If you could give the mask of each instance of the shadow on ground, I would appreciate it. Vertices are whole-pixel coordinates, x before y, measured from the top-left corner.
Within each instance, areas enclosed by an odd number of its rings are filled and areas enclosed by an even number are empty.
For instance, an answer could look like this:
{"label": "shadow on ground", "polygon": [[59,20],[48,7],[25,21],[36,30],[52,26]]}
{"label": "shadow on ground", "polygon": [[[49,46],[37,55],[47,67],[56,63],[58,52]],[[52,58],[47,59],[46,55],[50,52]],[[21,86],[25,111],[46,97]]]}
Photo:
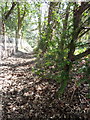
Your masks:
{"label": "shadow on ground", "polygon": [[[70,99],[66,93],[63,99],[56,98],[56,93],[58,89],[59,85],[54,80],[42,79],[38,78],[32,71],[32,67],[33,69],[35,67],[36,57],[35,59],[35,54],[31,53],[20,53],[19,51],[19,53],[5,60],[0,64],[0,68],[2,69],[0,74],[0,78],[3,79],[3,88],[2,90],[3,94],[2,98],[3,104],[3,120],[66,120],[80,120],[84,119],[83,115],[84,113],[78,114],[79,113],[77,107],[75,110],[74,107],[79,104],[77,99],[79,99],[79,94],[77,97],[76,102],[75,100],[72,104],[70,101]],[[86,119],[84,120],[88,120],[86,115]],[[68,94],[71,95],[72,95],[72,93]],[[84,116],[87,114],[85,112],[85,115]],[[77,105],[72,105],[75,104]]]}

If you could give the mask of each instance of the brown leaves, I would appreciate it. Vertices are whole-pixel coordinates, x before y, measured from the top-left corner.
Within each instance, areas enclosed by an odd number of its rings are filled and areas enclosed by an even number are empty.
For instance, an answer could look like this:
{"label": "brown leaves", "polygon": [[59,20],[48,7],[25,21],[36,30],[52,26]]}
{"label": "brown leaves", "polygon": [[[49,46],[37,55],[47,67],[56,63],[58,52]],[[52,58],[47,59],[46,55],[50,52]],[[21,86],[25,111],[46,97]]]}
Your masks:
{"label": "brown leaves", "polygon": [[[24,54],[24,58],[20,56],[16,57],[8,58],[8,60],[6,61],[9,65],[11,64],[16,64],[14,65],[21,64],[22,62],[22,66],[14,67],[14,68],[11,66],[2,66],[2,71],[0,75],[0,78],[3,79],[3,91],[2,89],[3,95],[3,116],[4,120],[8,119],[15,120],[26,120],[30,119],[34,120],[36,119],[40,120],[57,119],[72,118],[73,116],[75,117],[74,113],[77,114],[82,115],[79,113],[84,113],[82,112],[89,108],[88,104],[84,97],[79,95],[82,93],[88,90],[85,90],[86,87],[77,88],[74,93],[73,96],[72,102],[70,102],[72,94],[74,90],[74,83],[68,85],[68,87],[65,93],[60,99],[56,98],[56,91],[58,90],[58,86],[59,86],[54,80],[44,79],[40,79],[36,76],[33,73],[31,69],[35,65],[34,63],[26,65],[23,66],[23,61],[24,63],[32,59],[33,58],[28,55],[30,54],[26,54],[26,58]],[[5,62],[4,60],[3,63]]]}

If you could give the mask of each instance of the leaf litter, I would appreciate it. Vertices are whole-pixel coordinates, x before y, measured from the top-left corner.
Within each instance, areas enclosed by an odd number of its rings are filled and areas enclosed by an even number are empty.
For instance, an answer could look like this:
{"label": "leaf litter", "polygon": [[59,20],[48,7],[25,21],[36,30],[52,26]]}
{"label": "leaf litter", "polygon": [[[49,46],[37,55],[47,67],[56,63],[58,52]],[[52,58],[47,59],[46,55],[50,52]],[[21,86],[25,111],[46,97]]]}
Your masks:
{"label": "leaf litter", "polygon": [[0,69],[1,73],[0,74],[0,78],[2,86],[2,116],[3,116],[2,120],[55,120],[53,119],[60,120],[74,120],[78,119],[83,120],[83,119],[88,120],[90,120],[90,101],[86,99],[85,95],[88,91],[89,87],[88,84],[82,84],[80,87],[76,88],[75,87],[74,83],[68,85],[67,89],[66,87],[66,92],[59,98],[56,96],[59,85],[56,81],[52,80],[48,80],[38,78],[32,71],[32,68],[34,68],[36,60],[35,54],[33,53],[20,53],[20,51],[18,55],[18,53],[14,56],[10,57],[5,60],[2,61],[0,65]]}

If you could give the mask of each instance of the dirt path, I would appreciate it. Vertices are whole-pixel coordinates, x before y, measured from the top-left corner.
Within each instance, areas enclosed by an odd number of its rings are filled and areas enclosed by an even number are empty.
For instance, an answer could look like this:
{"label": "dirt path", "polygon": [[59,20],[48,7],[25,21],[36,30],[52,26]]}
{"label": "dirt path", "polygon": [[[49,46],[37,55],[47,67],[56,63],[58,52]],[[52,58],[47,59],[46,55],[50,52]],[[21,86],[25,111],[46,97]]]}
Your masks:
{"label": "dirt path", "polygon": [[2,83],[2,94],[3,92],[2,99],[2,104],[1,102],[3,108],[2,112],[3,120],[33,120],[38,119],[36,120],[46,119],[51,117],[51,119],[54,113],[55,115],[55,111],[53,111],[52,106],[53,103],[52,102],[54,99],[54,92],[56,88],[56,84],[52,82],[47,81],[43,81],[37,78],[32,72],[32,67],[34,67],[35,59],[34,54],[25,54],[20,52],[14,56],[10,57],[6,60],[1,61],[0,66],[1,71],[0,76],[0,80]]}
{"label": "dirt path", "polygon": [[[17,53],[17,54],[13,56],[8,58],[8,59],[0,61],[0,120],[1,120],[1,119],[3,115],[3,120],[6,120],[10,118],[12,120],[17,119],[17,120],[21,117],[19,115],[18,117],[17,109],[21,109],[19,103],[20,101],[20,104],[24,104],[21,102],[26,102],[25,100],[21,100],[24,98],[22,98],[22,94],[27,93],[27,92],[23,90],[28,89],[28,84],[32,84],[31,80],[33,79],[32,72],[31,70],[36,58],[34,56],[31,52],[31,54],[27,54],[20,52]],[[28,96],[27,94],[26,96]],[[17,104],[19,105],[16,105]]]}
{"label": "dirt path", "polygon": [[0,64],[0,117],[1,115],[0,120],[55,120],[53,119],[60,120],[64,120],[66,117],[66,120],[74,120],[79,119],[77,120],[82,120],[83,116],[87,118],[85,119],[88,120],[87,117],[86,112],[84,116],[84,111],[89,108],[89,102],[88,104],[84,97],[81,98],[80,95],[80,89],[87,88],[85,87],[81,88],[76,91],[73,97],[73,99],[72,104],[70,101],[73,91],[72,87],[68,88],[67,92],[64,94],[62,99],[56,98],[56,92],[58,88],[58,84],[53,80],[42,80],[35,75],[32,71],[36,61],[35,55],[33,53],[29,54],[21,53],[23,52],[17,52],[19,53],[14,56],[10,57],[6,60],[1,61]]}

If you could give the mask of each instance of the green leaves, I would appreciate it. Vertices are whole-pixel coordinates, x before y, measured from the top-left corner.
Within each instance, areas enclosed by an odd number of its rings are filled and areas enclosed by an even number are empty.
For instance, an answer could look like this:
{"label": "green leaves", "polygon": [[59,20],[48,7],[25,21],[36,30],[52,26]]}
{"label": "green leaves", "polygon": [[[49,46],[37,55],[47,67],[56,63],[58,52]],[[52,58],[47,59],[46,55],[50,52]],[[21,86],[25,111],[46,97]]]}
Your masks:
{"label": "green leaves", "polygon": [[[90,61],[86,59],[86,60],[79,61],[81,63],[79,64],[80,66],[78,66],[77,73],[79,77],[79,79],[78,79],[77,84],[79,87],[82,83],[87,82],[88,84],[90,84],[90,65],[89,62],[87,62],[87,61]],[[87,61],[86,61],[87,60]]]}
{"label": "green leaves", "polygon": [[[42,49],[43,57],[44,64],[42,65],[44,70],[45,70],[45,74],[43,75],[48,76],[48,73],[50,78],[56,80],[56,82],[60,84],[59,94],[60,93],[61,95],[64,91],[66,87],[69,80],[69,73],[72,68],[72,64],[75,64],[71,61],[73,61],[75,55],[84,52],[89,47],[86,43],[86,41],[82,39],[77,39],[79,38],[78,36],[82,34],[84,30],[82,27],[88,24],[81,24],[83,23],[82,21],[87,19],[87,17],[89,21],[88,12],[89,11],[84,11],[82,15],[82,17],[79,13],[78,15],[76,9],[80,12],[79,10],[79,6],[78,4],[70,3],[61,3],[57,11],[54,10],[55,8],[55,5],[53,9],[53,10],[51,9],[53,6],[50,4],[49,9],[49,11],[47,19],[47,25],[46,23],[44,27],[46,31],[42,32],[42,38],[38,47],[41,49]],[[87,70],[87,74],[89,74],[86,65],[81,62],[82,63],[78,62],[81,64],[81,68],[77,71],[79,75],[80,73],[85,74]],[[87,79],[80,76],[76,76],[79,78],[81,78],[80,83],[86,80]],[[87,39],[86,37],[83,38]]]}

